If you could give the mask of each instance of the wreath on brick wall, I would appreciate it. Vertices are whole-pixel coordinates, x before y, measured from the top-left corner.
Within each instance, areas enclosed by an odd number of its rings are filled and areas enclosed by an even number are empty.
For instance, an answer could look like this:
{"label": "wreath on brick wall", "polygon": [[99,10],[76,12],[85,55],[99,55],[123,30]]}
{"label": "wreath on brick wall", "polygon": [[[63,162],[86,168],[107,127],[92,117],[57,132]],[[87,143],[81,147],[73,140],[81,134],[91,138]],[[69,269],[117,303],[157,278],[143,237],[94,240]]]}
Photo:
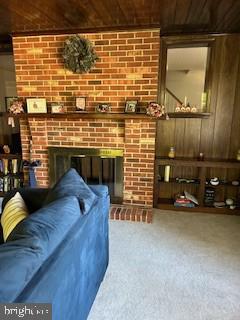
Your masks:
{"label": "wreath on brick wall", "polygon": [[70,37],[65,41],[63,53],[64,65],[65,67],[75,73],[80,73],[80,74],[89,72],[94,65],[96,61],[98,58],[97,54],[96,54],[92,44],[89,40],[79,36],[80,35],[75,35]]}

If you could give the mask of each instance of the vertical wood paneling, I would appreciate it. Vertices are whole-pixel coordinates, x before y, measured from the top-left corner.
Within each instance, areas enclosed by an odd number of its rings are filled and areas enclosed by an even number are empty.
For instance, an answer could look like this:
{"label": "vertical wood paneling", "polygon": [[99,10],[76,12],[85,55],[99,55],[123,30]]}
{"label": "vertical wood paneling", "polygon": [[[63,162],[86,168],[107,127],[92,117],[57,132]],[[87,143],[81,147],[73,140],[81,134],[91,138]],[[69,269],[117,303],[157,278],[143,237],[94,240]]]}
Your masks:
{"label": "vertical wood paneling", "polygon": [[199,152],[203,152],[205,157],[214,158],[234,158],[240,145],[240,87],[240,35],[233,35],[229,36],[218,36],[213,47],[212,58],[210,69],[211,74],[210,93],[210,109],[211,115],[209,119],[178,119],[158,123],[157,136],[157,146],[156,155],[166,156],[170,146],[175,146],[177,156],[190,157],[198,156]]}
{"label": "vertical wood paneling", "polygon": [[[170,146],[175,146],[176,150],[176,156],[183,157],[197,157],[199,152],[203,152],[206,158],[226,158],[224,159],[236,158],[237,150],[240,149],[240,35],[236,34],[216,37],[212,50],[210,65],[210,70],[211,74],[209,83],[210,87],[210,98],[209,111],[212,115],[207,119],[179,119],[167,121],[158,125],[157,138],[157,155],[166,156]],[[210,169],[208,173],[209,178],[215,176],[231,180],[239,178],[239,170],[233,169],[226,170],[214,169]],[[181,176],[190,177],[197,176],[197,171],[181,168],[174,168],[174,176]],[[223,199],[231,196],[236,198],[236,188],[223,188],[219,194],[219,199]],[[166,197],[170,192],[170,187],[166,187],[166,193],[163,189],[159,194]],[[174,186],[172,189],[172,196],[179,188]]]}
{"label": "vertical wood paneling", "polygon": [[177,119],[174,121],[175,125],[175,142],[174,144],[176,152],[176,156],[182,157],[183,155],[184,157],[184,142],[185,124],[185,119]]}
{"label": "vertical wood paneling", "polygon": [[159,156],[167,156],[170,146],[175,146],[175,128],[176,128],[175,124],[175,120],[170,120],[168,121],[158,121],[157,126],[158,138],[157,136],[156,143],[156,155]]}
{"label": "vertical wood paneling", "polygon": [[239,60],[238,69],[238,71],[236,83],[236,87],[234,103],[232,120],[231,129],[231,133],[230,142],[231,140],[229,151],[229,158],[235,158],[236,156],[237,150],[240,149],[240,38],[239,38],[237,43],[236,41],[235,53]]}
{"label": "vertical wood paneling", "polygon": [[184,142],[183,154],[187,154],[191,157],[197,157],[199,153],[200,136],[201,130],[201,121],[203,120],[197,119],[192,119],[192,121],[188,121],[186,118],[185,123]]}
{"label": "vertical wood paneling", "polygon": [[208,96],[209,102],[209,111],[211,111],[211,116],[203,121],[201,125],[200,142],[200,152],[202,152],[208,157],[212,157],[213,143],[214,129],[215,117],[215,113],[218,95],[219,79],[219,75],[218,69],[221,64],[222,52],[222,48],[223,42],[221,38],[217,38],[213,45],[211,54],[211,58],[209,70],[210,74],[210,83],[209,98]]}
{"label": "vertical wood paneling", "polygon": [[[175,122],[175,142],[173,146],[175,147],[175,152],[177,157],[183,157],[184,155],[184,138],[185,134],[186,120],[184,119],[177,119],[173,122]],[[185,172],[185,168],[176,168],[178,167],[174,168],[174,176],[177,177],[182,177]]]}
{"label": "vertical wood paneling", "polygon": [[232,120],[236,89],[239,60],[239,55],[236,55],[236,45],[238,45],[238,40],[239,36],[228,36],[223,39],[222,55],[222,59],[221,64],[218,69],[220,73],[219,80],[219,84],[216,109],[215,120],[213,143],[213,151],[212,156],[215,158],[228,158],[230,148],[231,140],[230,142]]}

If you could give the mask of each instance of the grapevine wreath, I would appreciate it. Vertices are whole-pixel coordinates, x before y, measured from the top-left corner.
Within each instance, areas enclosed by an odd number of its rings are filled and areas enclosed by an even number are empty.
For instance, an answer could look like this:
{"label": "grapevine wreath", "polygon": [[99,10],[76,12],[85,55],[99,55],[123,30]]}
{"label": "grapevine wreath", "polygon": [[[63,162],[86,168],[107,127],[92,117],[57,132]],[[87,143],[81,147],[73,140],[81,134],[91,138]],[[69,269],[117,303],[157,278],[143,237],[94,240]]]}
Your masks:
{"label": "grapevine wreath", "polygon": [[75,73],[80,73],[80,74],[89,72],[94,65],[96,61],[98,58],[97,54],[96,54],[91,42],[89,40],[79,36],[80,35],[76,35],[69,37],[65,42],[63,53],[64,64],[65,68],[69,69]]}

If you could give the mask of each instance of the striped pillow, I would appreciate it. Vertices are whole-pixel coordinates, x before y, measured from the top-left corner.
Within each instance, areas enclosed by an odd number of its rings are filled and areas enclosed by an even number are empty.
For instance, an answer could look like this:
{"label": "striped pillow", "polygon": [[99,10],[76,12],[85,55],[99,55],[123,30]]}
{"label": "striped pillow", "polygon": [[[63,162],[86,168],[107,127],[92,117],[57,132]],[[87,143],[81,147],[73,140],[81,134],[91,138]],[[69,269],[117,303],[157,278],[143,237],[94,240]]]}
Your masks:
{"label": "striped pillow", "polygon": [[12,231],[16,226],[19,223],[29,215],[26,205],[22,197],[19,192],[17,192],[14,197],[11,198],[6,204],[4,208],[3,212],[1,216],[1,221],[3,232],[3,237],[5,242]]}

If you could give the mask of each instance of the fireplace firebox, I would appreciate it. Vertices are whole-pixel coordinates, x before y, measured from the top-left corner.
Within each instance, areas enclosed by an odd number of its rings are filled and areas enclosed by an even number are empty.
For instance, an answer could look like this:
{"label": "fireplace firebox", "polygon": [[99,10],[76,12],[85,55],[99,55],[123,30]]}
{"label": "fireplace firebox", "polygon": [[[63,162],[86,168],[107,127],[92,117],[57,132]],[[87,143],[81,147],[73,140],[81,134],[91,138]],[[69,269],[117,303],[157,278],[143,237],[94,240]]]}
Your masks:
{"label": "fireplace firebox", "polygon": [[111,199],[111,203],[122,203],[123,197],[123,150],[115,149],[74,148],[55,147],[48,147],[49,157],[49,169],[50,185],[52,186],[61,176],[64,173],[70,168],[75,168],[87,184],[103,184],[108,186]]}

